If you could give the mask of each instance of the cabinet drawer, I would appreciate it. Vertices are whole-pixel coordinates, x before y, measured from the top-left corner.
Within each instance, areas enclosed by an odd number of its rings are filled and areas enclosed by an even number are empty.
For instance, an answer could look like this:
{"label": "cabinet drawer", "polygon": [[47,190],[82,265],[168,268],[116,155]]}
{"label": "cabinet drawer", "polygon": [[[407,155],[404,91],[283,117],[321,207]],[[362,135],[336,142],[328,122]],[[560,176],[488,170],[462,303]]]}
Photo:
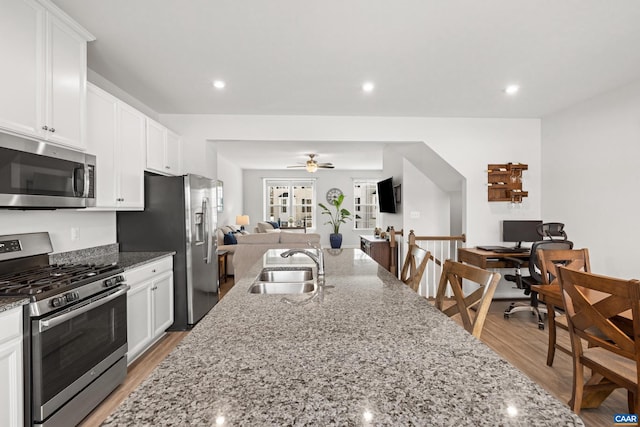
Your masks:
{"label": "cabinet drawer", "polygon": [[18,337],[22,337],[22,307],[0,313],[0,344]]}
{"label": "cabinet drawer", "polygon": [[140,282],[148,280],[159,274],[173,269],[173,256],[168,256],[159,260],[124,272],[127,282],[130,286]]}

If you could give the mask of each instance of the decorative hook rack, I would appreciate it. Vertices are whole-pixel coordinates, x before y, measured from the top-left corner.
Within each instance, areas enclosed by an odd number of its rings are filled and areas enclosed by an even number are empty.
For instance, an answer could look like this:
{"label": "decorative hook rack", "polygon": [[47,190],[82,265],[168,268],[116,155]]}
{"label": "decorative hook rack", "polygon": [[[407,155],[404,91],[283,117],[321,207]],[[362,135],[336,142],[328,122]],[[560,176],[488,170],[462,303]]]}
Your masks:
{"label": "decorative hook rack", "polygon": [[520,163],[509,163],[505,164],[489,164],[487,169],[488,179],[488,202],[500,202],[504,201],[516,204],[522,203],[523,198],[528,196],[528,192],[522,189],[522,185],[523,171],[528,170],[528,165]]}

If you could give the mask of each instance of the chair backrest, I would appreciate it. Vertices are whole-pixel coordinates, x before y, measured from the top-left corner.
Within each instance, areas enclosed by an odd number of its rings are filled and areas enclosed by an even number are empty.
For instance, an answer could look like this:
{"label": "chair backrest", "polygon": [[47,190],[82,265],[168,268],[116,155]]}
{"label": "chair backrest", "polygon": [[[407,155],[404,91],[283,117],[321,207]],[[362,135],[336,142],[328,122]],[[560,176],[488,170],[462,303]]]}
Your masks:
{"label": "chair backrest", "polygon": [[537,231],[540,236],[548,238],[552,240],[561,240],[557,238],[559,237],[563,240],[567,240],[567,235],[564,229],[564,223],[553,222],[551,223],[544,223],[537,226]]}
{"label": "chair backrest", "polygon": [[411,244],[408,249],[406,258],[401,271],[401,281],[408,285],[412,289],[417,292],[419,288],[422,277],[428,261],[431,255],[430,252],[423,249],[417,245]]}
{"label": "chair backrest", "polygon": [[573,247],[573,242],[566,240],[542,240],[533,243],[531,249],[528,265],[529,273],[532,279],[539,283],[545,283],[544,279],[541,273],[541,263],[538,257],[539,251],[544,250],[571,250]]}
{"label": "chair backrest", "polygon": [[584,248],[582,249],[539,249],[537,254],[540,265],[542,279],[544,284],[556,284],[558,280],[558,267],[562,266],[569,269],[577,271],[591,272],[590,262],[588,249]]}
{"label": "chair backrest", "polygon": [[[640,337],[640,280],[625,280],[584,272],[575,271],[562,267],[558,267],[559,281],[566,310],[574,357],[582,356],[582,339],[586,340],[590,347],[601,347],[627,358],[635,360],[638,365],[640,354],[640,339],[633,340],[633,336]],[[631,338],[611,319],[631,309],[633,334]]]}
{"label": "chair backrest", "polygon": [[[451,260],[446,260],[444,265],[435,300],[436,307],[450,317],[460,314],[464,328],[473,335],[479,338],[494,294],[501,276],[498,272],[492,272],[470,265],[461,263]],[[468,280],[480,286],[465,297],[463,290],[463,280]],[[454,305],[444,309],[444,301],[446,290],[449,284],[453,294]],[[472,314],[471,307],[476,307],[475,316]]]}

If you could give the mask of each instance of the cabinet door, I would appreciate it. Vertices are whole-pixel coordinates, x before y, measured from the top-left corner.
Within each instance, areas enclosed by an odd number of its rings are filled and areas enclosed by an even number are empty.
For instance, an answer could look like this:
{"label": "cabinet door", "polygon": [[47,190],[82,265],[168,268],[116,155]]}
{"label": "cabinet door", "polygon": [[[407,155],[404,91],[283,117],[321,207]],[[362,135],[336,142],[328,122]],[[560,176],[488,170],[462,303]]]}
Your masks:
{"label": "cabinet door", "polygon": [[165,144],[167,132],[166,128],[160,124],[152,120],[147,118],[147,128],[146,151],[147,158],[146,159],[146,168],[162,173],[167,173],[165,166]]}
{"label": "cabinet door", "polygon": [[180,136],[170,131],[167,131],[166,146],[166,163],[165,168],[166,166],[167,173],[174,175],[181,175],[181,141]]}
{"label": "cabinet door", "polygon": [[116,158],[118,169],[118,189],[119,197],[118,206],[123,208],[144,209],[144,158],[145,136],[145,115],[125,104],[119,102],[119,128]]}
{"label": "cabinet door", "polygon": [[153,281],[154,317],[154,332],[153,336],[156,337],[164,333],[167,328],[173,324],[174,318],[174,314],[173,307],[174,303],[173,298],[173,271],[164,273]]}
{"label": "cabinet door", "polygon": [[146,349],[147,345],[152,341],[153,335],[153,319],[151,282],[145,282],[133,286],[127,293],[127,330],[128,352],[127,359],[129,364]]}
{"label": "cabinet door", "polygon": [[22,343],[22,339],[16,339],[0,346],[0,384],[3,384],[0,388],[0,425],[5,426],[21,426],[23,422],[23,402]]}
{"label": "cabinet door", "polygon": [[116,151],[116,117],[118,100],[109,94],[94,86],[89,84],[87,96],[87,151],[96,155],[96,208],[116,208],[119,196],[116,191],[116,171],[117,167],[115,159]]}
{"label": "cabinet door", "polygon": [[23,330],[22,307],[0,313],[0,426],[23,426],[23,346],[22,336]]}
{"label": "cabinet door", "polygon": [[44,78],[41,74],[42,42],[38,29],[44,16],[44,10],[32,1],[12,1],[2,1],[2,11],[0,15],[0,52],[2,52],[2,66],[0,66],[0,119],[0,128],[33,136],[40,134],[39,123],[40,119],[39,114],[38,104]]}
{"label": "cabinet door", "polygon": [[47,139],[62,144],[84,149],[84,117],[86,94],[86,41],[78,36],[74,31],[49,13],[47,13],[47,58],[46,89],[47,99],[45,111],[45,124],[48,128]]}

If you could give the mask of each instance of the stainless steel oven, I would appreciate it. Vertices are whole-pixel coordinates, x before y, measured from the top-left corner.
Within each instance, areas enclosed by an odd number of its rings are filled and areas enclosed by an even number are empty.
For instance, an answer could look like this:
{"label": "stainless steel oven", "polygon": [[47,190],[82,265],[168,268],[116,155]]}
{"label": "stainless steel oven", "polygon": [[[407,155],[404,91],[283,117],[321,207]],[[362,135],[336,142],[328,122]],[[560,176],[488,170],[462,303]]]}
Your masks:
{"label": "stainless steel oven", "polygon": [[[93,407],[111,392],[113,388],[122,382],[126,373],[127,329],[126,304],[126,293],[129,286],[121,285],[61,311],[39,318],[33,318],[31,322],[32,394],[32,405],[34,425],[58,426],[68,425],[74,414],[82,412],[82,407]],[[62,298],[73,299],[75,295],[71,292]]]}
{"label": "stainless steel oven", "polygon": [[25,338],[25,425],[54,427],[76,425],[124,380],[127,370],[126,362],[127,342],[127,306],[126,293],[128,289],[121,267],[113,263],[83,263],[49,264],[48,253],[53,251],[48,233],[40,232],[0,236],[0,297],[18,297],[30,299],[26,307]]}
{"label": "stainless steel oven", "polygon": [[78,208],[95,206],[95,156],[81,152],[59,147],[43,142],[0,133],[0,207],[22,209]]}

